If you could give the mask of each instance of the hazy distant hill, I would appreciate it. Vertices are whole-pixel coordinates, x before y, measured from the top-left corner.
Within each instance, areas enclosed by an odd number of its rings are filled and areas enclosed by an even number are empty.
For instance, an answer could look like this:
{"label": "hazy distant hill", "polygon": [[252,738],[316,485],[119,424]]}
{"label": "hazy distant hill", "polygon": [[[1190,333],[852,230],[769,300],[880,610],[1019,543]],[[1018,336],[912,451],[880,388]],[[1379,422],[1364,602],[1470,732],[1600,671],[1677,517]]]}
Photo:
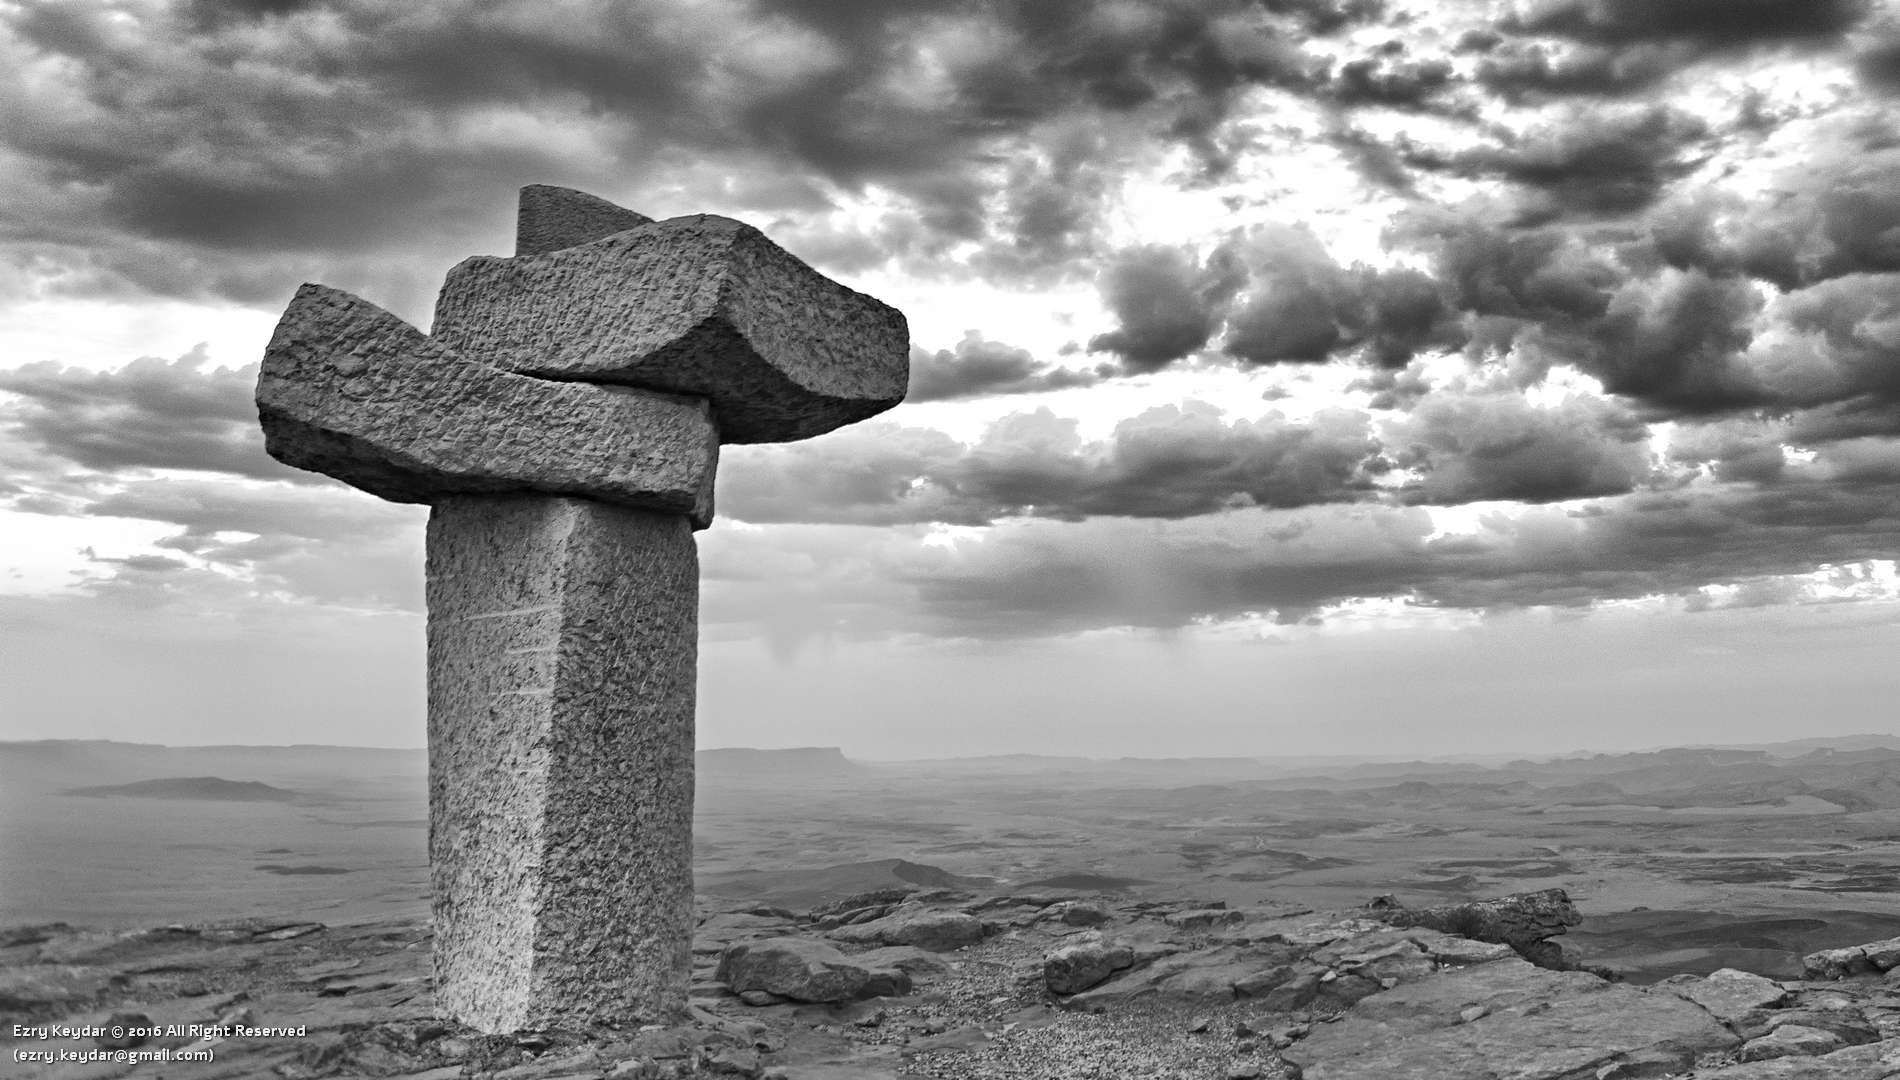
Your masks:
{"label": "hazy distant hill", "polygon": [[216,777],[205,776],[156,779],[125,784],[76,788],[62,793],[75,796],[180,799],[251,802],[284,802],[296,800],[297,793],[255,781],[234,781]]}
{"label": "hazy distant hill", "polygon": [[776,777],[785,779],[844,777],[863,771],[860,766],[846,758],[839,747],[797,747],[776,749],[728,748],[701,750],[696,755],[697,769],[704,775]]}
{"label": "hazy distant hill", "polygon": [[175,747],[104,740],[43,740],[0,743],[0,786],[12,791],[44,793],[79,786],[107,786],[180,776],[238,777],[303,789],[322,788],[339,782],[390,779],[402,781],[427,777],[427,759],[425,750],[312,745]]}

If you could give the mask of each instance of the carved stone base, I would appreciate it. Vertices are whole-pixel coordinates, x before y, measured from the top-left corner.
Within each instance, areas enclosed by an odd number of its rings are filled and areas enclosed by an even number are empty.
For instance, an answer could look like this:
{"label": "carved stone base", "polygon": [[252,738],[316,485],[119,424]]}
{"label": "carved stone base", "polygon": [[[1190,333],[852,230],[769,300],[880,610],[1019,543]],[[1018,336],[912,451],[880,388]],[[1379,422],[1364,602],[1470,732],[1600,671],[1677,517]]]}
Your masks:
{"label": "carved stone base", "polygon": [[690,973],[695,680],[698,572],[689,519],[571,498],[526,495],[443,497],[432,509],[427,536],[430,842],[435,930],[435,999],[440,1013],[486,1032],[664,1021],[683,1012]]}

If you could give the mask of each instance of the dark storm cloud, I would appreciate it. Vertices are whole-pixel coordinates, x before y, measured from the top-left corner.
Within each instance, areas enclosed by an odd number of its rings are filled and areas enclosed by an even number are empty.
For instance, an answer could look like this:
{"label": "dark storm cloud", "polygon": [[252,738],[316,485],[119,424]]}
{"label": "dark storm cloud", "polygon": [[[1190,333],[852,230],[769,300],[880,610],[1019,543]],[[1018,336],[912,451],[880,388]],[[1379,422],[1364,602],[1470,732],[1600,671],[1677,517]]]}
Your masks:
{"label": "dark storm cloud", "polygon": [[1492,145],[1448,155],[1417,151],[1409,156],[1417,167],[1443,169],[1462,176],[1496,178],[1514,183],[1529,196],[1523,213],[1526,217],[1543,218],[1573,214],[1595,216],[1621,215],[1643,210],[1655,202],[1671,184],[1692,172],[1707,155],[1701,144],[1709,132],[1702,120],[1668,106],[1652,105],[1631,110],[1578,109],[1527,134]]}
{"label": "dark storm cloud", "polygon": [[66,461],[98,471],[189,469],[268,479],[295,479],[302,475],[265,456],[253,398],[257,367],[205,369],[205,356],[195,351],[172,361],[144,357],[112,372],[93,372],[41,361],[0,373],[0,401],[0,431]]}
{"label": "dark storm cloud", "polygon": [[1765,484],[1779,481],[1788,464],[1781,444],[1790,437],[1784,426],[1756,418],[1738,418],[1684,426],[1671,438],[1668,455],[1673,463],[1707,468],[1712,476],[1721,481]]}
{"label": "dark storm cloud", "polygon": [[1423,470],[1423,479],[1398,489],[1403,501],[1444,505],[1490,500],[1540,503],[1626,494],[1649,476],[1648,426],[1624,408],[1599,398],[1573,397],[1548,408],[1535,407],[1517,392],[1431,393],[1418,400],[1406,415],[1386,427],[1385,442],[1396,465]]}
{"label": "dark storm cloud", "polygon": [[1537,34],[1602,45],[1627,46],[1662,40],[1688,41],[1712,50],[1788,43],[1806,43],[1837,39],[1864,19],[1871,6],[1866,0],[1531,0],[1503,19],[1499,29],[1515,34]]}
{"label": "dark storm cloud", "polygon": [[1457,348],[1464,339],[1438,284],[1427,274],[1405,268],[1381,270],[1361,265],[1345,268],[1336,263],[1309,231],[1283,227],[1263,227],[1230,241],[1225,250],[1251,271],[1248,291],[1233,307],[1221,351],[1245,363],[1319,362],[1354,351],[1376,367],[1404,367],[1422,348]]}
{"label": "dark storm cloud", "polygon": [[1428,275],[1406,268],[1341,267],[1307,229],[1264,225],[1228,238],[1198,266],[1188,251],[1153,246],[1126,251],[1104,274],[1100,284],[1105,303],[1120,321],[1118,329],[1091,339],[1089,349],[1120,354],[1129,372],[1154,371],[1205,347],[1218,327],[1225,325],[1220,352],[1245,364],[1316,363],[1349,353],[1379,367],[1402,367],[1424,348],[1457,348],[1465,339],[1439,285]]}
{"label": "dark storm cloud", "polygon": [[1117,354],[1128,371],[1137,373],[1157,370],[1204,347],[1216,329],[1227,306],[1244,280],[1244,270],[1233,256],[1219,250],[1203,264],[1197,264],[1192,253],[1180,248],[1149,246],[1124,251],[1104,269],[1098,284],[1105,304],[1118,321],[1118,328],[1090,339],[1089,350]]}
{"label": "dark storm cloud", "polygon": [[1394,42],[1374,54],[1345,62],[1336,71],[1329,87],[1332,98],[1345,108],[1378,106],[1403,110],[1420,110],[1428,107],[1442,94],[1457,84],[1452,63],[1444,58],[1415,59],[1406,56],[1402,44]]}
{"label": "dark storm cloud", "polygon": [[1365,180],[1376,188],[1409,198],[1416,195],[1416,181],[1399,147],[1375,137],[1362,128],[1338,123],[1326,133],[1326,139]]}
{"label": "dark storm cloud", "polygon": [[1900,93],[1900,30],[1890,29],[1883,39],[1860,52],[1855,59],[1855,69],[1863,84],[1879,93],[1890,95]]}
{"label": "dark storm cloud", "polygon": [[1555,49],[1541,43],[1513,42],[1488,50],[1476,67],[1475,81],[1508,102],[1517,103],[1526,99],[1570,97],[1621,98],[1649,92],[1692,60],[1694,54],[1678,45],[1652,43],[1615,47],[1577,46]]}
{"label": "dark storm cloud", "polygon": [[1900,148],[1884,124],[1843,124],[1814,154],[1779,176],[1770,195],[1751,201],[1713,192],[1686,192],[1657,206],[1645,222],[1654,253],[1672,266],[1704,270],[1715,275],[1741,274],[1769,282],[1785,293],[1845,275],[1900,271]]}
{"label": "dark storm cloud", "polygon": [[1762,299],[1746,278],[1714,276],[1702,270],[1664,270],[1636,278],[1607,245],[1590,243],[1583,235],[1560,228],[1512,229],[1453,215],[1421,212],[1402,221],[1399,232],[1432,253],[1439,278],[1450,286],[1455,306],[1478,317],[1472,344],[1478,349],[1513,350],[1526,382],[1534,382],[1551,363],[1571,363],[1602,381],[1606,390],[1673,413],[1696,414],[1768,404],[1774,396],[1744,361]]}
{"label": "dark storm cloud", "polygon": [[1330,409],[1301,424],[1273,414],[1259,420],[1224,421],[1211,406],[1157,407],[1120,423],[1103,443],[1083,443],[1074,422],[1042,409],[1003,418],[973,445],[965,446],[937,432],[884,424],[863,425],[806,443],[766,448],[733,448],[722,463],[718,496],[721,512],[745,521],[874,524],[933,522],[974,526],[1022,516],[1077,520],[1098,516],[1182,518],[1248,505],[1288,507],[1369,497],[1377,447],[1364,414]]}
{"label": "dark storm cloud", "polygon": [[1849,565],[1892,557],[1891,519],[1900,486],[1882,477],[1894,458],[1889,454],[1857,463],[1870,480],[1855,488],[1812,475],[1771,488],[1703,488],[1633,494],[1584,514],[1548,507],[1489,517],[1477,532],[1438,535],[1426,512],[1361,505],[1318,507],[1292,512],[1250,510],[1153,527],[1108,517],[1064,528],[1041,522],[993,533],[980,542],[920,551],[895,571],[917,588],[919,601],[937,633],[1009,638],[1122,626],[1170,629],[1204,621],[1273,613],[1282,622],[1298,621],[1328,606],[1358,599],[1400,597],[1422,606],[1497,611],[1539,606],[1581,609],[1606,600],[1669,596],[1697,601],[1705,585],[1762,583],[1778,575],[1807,574],[1818,564]]}
{"label": "dark storm cloud", "polygon": [[1036,361],[1028,350],[986,340],[975,330],[969,331],[953,350],[939,350],[932,354],[913,346],[907,402],[922,402],[992,395],[1026,393],[1094,385],[1101,378],[1100,374],[1055,368]]}
{"label": "dark storm cloud", "polygon": [[1261,6],[1277,15],[1297,18],[1308,32],[1321,35],[1335,34],[1350,27],[1378,21],[1385,16],[1387,6],[1385,0],[1261,0]]}
{"label": "dark storm cloud", "polygon": [[[1379,5],[1151,0],[1105,8],[1075,0],[1047,2],[768,3],[749,9],[684,4],[190,2],[121,12],[106,0],[15,5],[0,21],[8,61],[29,67],[0,138],[18,156],[16,212],[0,222],[13,242],[149,291],[259,301],[340,260],[453,253],[505,231],[510,189],[526,182],[565,182],[641,203],[683,178],[803,175],[855,191],[873,182],[896,195],[888,236],[895,254],[935,260],[946,242],[976,241],[984,271],[1041,276],[1092,253],[1109,168],[1173,144],[1188,148],[1210,176],[1231,167],[1236,149],[1225,128],[1242,93],[1260,86],[1310,91],[1325,65],[1303,48],[1310,31],[1335,32],[1379,15]],[[391,281],[415,305],[425,285]],[[995,161],[1035,162],[996,173]]]}

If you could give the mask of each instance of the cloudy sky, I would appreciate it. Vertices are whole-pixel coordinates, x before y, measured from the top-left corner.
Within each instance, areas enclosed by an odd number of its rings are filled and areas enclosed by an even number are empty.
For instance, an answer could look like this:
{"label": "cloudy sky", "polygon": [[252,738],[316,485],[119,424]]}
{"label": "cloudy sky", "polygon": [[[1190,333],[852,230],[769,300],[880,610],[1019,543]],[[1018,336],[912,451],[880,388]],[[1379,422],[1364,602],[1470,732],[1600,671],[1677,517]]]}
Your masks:
{"label": "cloudy sky", "polygon": [[701,745],[836,745],[865,758],[1008,752],[1184,754],[1536,752],[1896,730],[1900,606],[1900,9],[1869,0],[648,0],[0,0],[0,738],[97,737],[176,743],[422,744],[421,507],[392,505],[265,457],[250,394],[274,317],[303,280],[349,289],[426,328],[442,273],[466,255],[511,251],[515,189],[530,182],[576,186],[655,217],[711,211],[749,221],[825,273],[904,309],[914,338],[910,401],[880,418],[801,444],[728,448],[702,553]]}

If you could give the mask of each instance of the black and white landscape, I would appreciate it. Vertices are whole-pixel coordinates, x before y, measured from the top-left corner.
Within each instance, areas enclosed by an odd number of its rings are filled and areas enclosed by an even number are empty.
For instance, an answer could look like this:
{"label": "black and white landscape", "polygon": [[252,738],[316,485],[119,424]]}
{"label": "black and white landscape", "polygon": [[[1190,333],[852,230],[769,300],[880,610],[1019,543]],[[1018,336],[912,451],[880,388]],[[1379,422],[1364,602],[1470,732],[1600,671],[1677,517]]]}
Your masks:
{"label": "black and white landscape", "polygon": [[[0,1018],[35,1026],[158,1012],[235,1025],[301,1015],[322,1037],[226,1045],[224,1064],[170,1058],[183,1076],[766,1076],[1435,1078],[1432,1068],[1529,1080],[1900,1076],[1900,309],[1900,9],[1890,0],[649,0],[14,0],[0,6],[0,762]],[[371,496],[504,491],[584,509],[633,491],[676,519],[668,572],[493,612],[477,588],[464,615],[576,612],[585,662],[542,685],[528,656],[569,648],[469,631],[485,658],[444,694],[474,728],[505,695],[598,696],[589,715],[654,718],[601,673],[657,596],[674,604],[639,656],[657,656],[672,721],[640,754],[558,754],[553,780],[477,731],[456,778],[502,763],[507,799],[468,794],[446,820],[496,822],[518,849],[463,845],[470,881],[595,886],[542,871],[532,809],[560,796],[559,828],[670,874],[671,892],[610,926],[691,966],[691,1017],[630,1043],[442,1021],[430,898],[423,507]],[[642,257],[700,245],[702,277],[647,290],[719,310],[602,378],[593,361],[677,311],[656,301],[625,334],[562,298]],[[258,360],[278,340],[280,410],[403,354],[402,394],[334,397],[296,420],[307,472],[265,453]],[[561,328],[509,353],[469,327],[516,301],[515,251],[517,192],[533,184],[525,246]],[[683,759],[698,746],[692,941],[685,940],[687,794],[623,762]],[[840,398],[776,376],[870,357],[884,370]],[[570,550],[563,539],[452,564],[479,584]],[[694,364],[784,339],[804,343],[717,387]],[[4,1075],[80,1076],[18,1053],[68,1044],[6,1027]],[[668,824],[617,847],[591,789]],[[639,400],[657,420],[640,432],[574,421]],[[508,982],[478,931],[468,986]],[[459,263],[481,282],[436,310],[436,283]],[[320,338],[372,311],[380,345]],[[490,515],[466,514],[466,551],[486,551]]]}

